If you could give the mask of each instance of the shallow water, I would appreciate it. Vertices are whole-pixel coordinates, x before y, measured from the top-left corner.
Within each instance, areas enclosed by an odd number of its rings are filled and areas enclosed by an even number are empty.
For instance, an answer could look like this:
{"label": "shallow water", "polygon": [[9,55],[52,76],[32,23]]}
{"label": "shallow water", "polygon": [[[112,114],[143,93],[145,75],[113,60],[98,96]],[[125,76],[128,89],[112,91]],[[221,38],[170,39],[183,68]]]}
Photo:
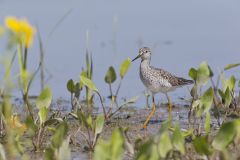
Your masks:
{"label": "shallow water", "polygon": [[[0,16],[2,24],[5,16],[10,15],[15,15],[19,17],[26,17],[35,25],[39,27],[46,53],[45,57],[46,69],[52,77],[47,83],[53,90],[54,98],[63,97],[68,99],[69,96],[66,90],[66,81],[71,78],[77,80],[84,64],[86,47],[89,47],[93,56],[94,64],[94,81],[102,94],[108,96],[108,87],[104,81],[104,76],[107,69],[110,65],[118,68],[121,62],[128,57],[133,58],[137,53],[140,46],[149,46],[153,49],[152,65],[163,68],[174,73],[179,76],[188,77],[188,71],[192,66],[196,67],[202,61],[207,60],[214,70],[218,71],[227,64],[239,61],[240,41],[240,23],[239,19],[240,13],[239,7],[240,1],[234,0],[224,1],[226,0],[210,0],[195,1],[187,0],[171,2],[160,0],[144,1],[134,0],[130,2],[126,0],[120,1],[113,1],[107,0],[103,2],[97,1],[93,1],[75,0],[71,1],[55,0],[49,1],[45,0],[39,1],[24,0],[20,1],[14,0],[0,0]],[[142,95],[144,88],[139,79],[138,73],[139,61],[133,64],[124,80],[119,97],[131,97],[137,95]],[[29,65],[32,69],[37,67],[39,48],[37,41],[35,43],[29,54]],[[185,88],[178,90],[170,95],[176,100],[181,94],[181,97],[189,97],[188,90]],[[36,80],[31,91],[32,94],[38,94],[40,89],[39,80]],[[70,13],[51,35],[50,33],[56,24],[66,13]],[[159,102],[166,101],[165,97],[160,95],[155,99]],[[139,106],[146,105],[143,96],[138,101]],[[89,40],[87,44],[86,40],[86,33],[87,29],[89,33]],[[233,71],[239,78],[239,71],[233,70]],[[0,45],[0,52],[3,52],[4,46]]]}

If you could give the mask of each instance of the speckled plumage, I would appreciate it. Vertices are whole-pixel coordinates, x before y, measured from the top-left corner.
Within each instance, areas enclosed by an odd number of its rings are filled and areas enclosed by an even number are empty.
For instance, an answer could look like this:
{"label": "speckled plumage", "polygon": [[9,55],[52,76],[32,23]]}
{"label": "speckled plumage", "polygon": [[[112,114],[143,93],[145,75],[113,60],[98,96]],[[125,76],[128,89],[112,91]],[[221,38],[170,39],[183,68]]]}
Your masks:
{"label": "speckled plumage", "polygon": [[131,61],[137,60],[135,59],[141,58],[140,71],[139,69],[140,74],[140,78],[145,86],[146,86],[146,88],[152,92],[152,103],[153,105],[152,110],[144,123],[143,128],[147,128],[147,125],[149,121],[155,112],[156,111],[156,107],[154,98],[154,94],[160,92],[165,93],[166,96],[168,100],[168,108],[169,114],[171,117],[172,106],[171,101],[167,93],[174,90],[179,87],[183,86],[184,85],[191,84],[194,82],[191,80],[187,80],[183,78],[175,76],[172,74],[162,69],[160,69],[150,66],[151,56],[151,52],[149,48],[148,47],[144,47],[139,50],[139,55]]}
{"label": "speckled plumage", "polygon": [[175,90],[175,89],[184,85],[192,84],[194,82],[191,80],[187,80],[183,78],[179,77],[176,76],[162,69],[160,69],[150,66],[151,54],[151,52],[149,48],[148,47],[144,47],[139,50],[139,58],[140,56],[142,60],[140,66],[140,77],[144,85],[154,94],[159,92],[166,93]]}

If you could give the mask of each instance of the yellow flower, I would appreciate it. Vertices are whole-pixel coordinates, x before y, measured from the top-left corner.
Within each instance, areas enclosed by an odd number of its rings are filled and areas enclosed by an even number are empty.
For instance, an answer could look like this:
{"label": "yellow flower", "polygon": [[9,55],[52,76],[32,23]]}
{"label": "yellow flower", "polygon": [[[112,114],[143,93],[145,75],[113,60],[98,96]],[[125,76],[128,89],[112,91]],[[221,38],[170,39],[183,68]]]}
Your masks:
{"label": "yellow flower", "polygon": [[6,27],[14,33],[20,41],[21,43],[25,45],[25,47],[29,48],[32,44],[35,32],[35,28],[25,19],[19,19],[10,16],[5,18],[5,23]]}

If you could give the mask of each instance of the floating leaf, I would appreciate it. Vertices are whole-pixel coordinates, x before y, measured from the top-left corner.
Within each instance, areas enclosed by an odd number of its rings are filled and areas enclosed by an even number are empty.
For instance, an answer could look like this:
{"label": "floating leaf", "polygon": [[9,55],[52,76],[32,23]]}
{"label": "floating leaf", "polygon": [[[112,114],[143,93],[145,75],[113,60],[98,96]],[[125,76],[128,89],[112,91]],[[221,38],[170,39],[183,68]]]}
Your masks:
{"label": "floating leaf", "polygon": [[36,101],[36,105],[39,109],[43,107],[49,108],[48,107],[50,106],[52,98],[52,92],[50,88],[48,87],[46,87],[39,96]]}
{"label": "floating leaf", "polygon": [[171,141],[169,135],[167,131],[163,132],[161,136],[159,142],[160,140],[159,147],[159,152],[161,157],[165,158],[169,151],[173,149],[173,147],[171,143]]}
{"label": "floating leaf", "polygon": [[222,125],[219,131],[213,141],[212,145],[215,149],[219,150],[223,150],[233,141],[234,137],[236,134],[236,127],[239,127],[234,124],[236,124],[235,121],[230,121],[232,122],[228,122]]}
{"label": "floating leaf", "polygon": [[98,92],[98,90],[92,81],[93,80],[91,80],[88,78],[82,75],[80,77],[80,81],[86,86],[90,89],[94,91]]}
{"label": "floating leaf", "polygon": [[67,88],[70,93],[74,93],[76,89],[76,87],[73,80],[71,78],[67,83]]}
{"label": "floating leaf", "polygon": [[123,79],[123,78],[127,72],[131,64],[131,59],[129,58],[127,59],[121,64],[120,69],[120,75],[122,79]]}
{"label": "floating leaf", "polygon": [[115,70],[113,67],[114,66],[110,66],[108,69],[108,70],[105,76],[105,82],[109,84],[113,83],[116,79],[116,75]]}
{"label": "floating leaf", "polygon": [[173,145],[176,150],[180,151],[181,154],[185,154],[184,138],[180,130],[179,125],[176,125],[175,129],[173,133],[172,140]]}
{"label": "floating leaf", "polygon": [[228,65],[224,67],[224,71],[234,68],[238,66],[240,66],[240,63],[236,63],[234,64],[228,64]]}
{"label": "floating leaf", "polygon": [[195,149],[199,154],[206,155],[210,155],[212,153],[211,148],[209,148],[208,140],[206,136],[202,137],[196,137],[193,142],[193,144],[195,148]]}

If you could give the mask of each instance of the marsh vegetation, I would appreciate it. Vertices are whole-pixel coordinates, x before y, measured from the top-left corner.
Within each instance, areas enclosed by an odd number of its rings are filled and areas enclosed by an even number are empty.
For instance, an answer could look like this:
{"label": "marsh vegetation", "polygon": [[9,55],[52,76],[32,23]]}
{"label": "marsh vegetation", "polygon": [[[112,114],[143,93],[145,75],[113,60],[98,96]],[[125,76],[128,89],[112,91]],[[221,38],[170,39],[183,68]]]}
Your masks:
{"label": "marsh vegetation", "polygon": [[[85,63],[82,72],[77,75],[79,81],[74,81],[72,76],[66,84],[66,90],[69,94],[69,101],[53,100],[51,86],[47,86],[43,77],[41,84],[42,90],[37,97],[31,97],[29,93],[36,76],[40,73],[44,78],[44,57],[41,38],[38,31],[25,19],[18,19],[14,17],[6,17],[5,24],[0,27],[0,36],[6,38],[8,42],[5,52],[1,58],[5,72],[1,81],[0,96],[0,159],[49,159],[64,160],[73,158],[78,159],[112,160],[129,159],[145,160],[170,159],[240,159],[240,139],[240,94],[239,90],[240,84],[239,78],[234,76],[226,77],[225,73],[234,68],[239,69],[240,63],[226,65],[218,74],[214,74],[209,64],[202,62],[198,68],[190,68],[189,77],[195,82],[189,92],[191,97],[183,100],[185,105],[174,104],[172,118],[168,118],[166,104],[159,104],[155,115],[150,122],[146,131],[141,128],[149,110],[147,108],[141,109],[135,106],[138,96],[128,99],[120,99],[119,94],[120,90],[126,90],[122,86],[126,75],[131,65],[131,60],[127,57],[116,70],[110,63],[108,69],[102,76],[109,89],[109,97],[104,97],[93,81],[94,58],[86,51]],[[39,43],[41,57],[35,69],[28,66],[28,55],[31,50],[32,43]],[[12,97],[13,90],[18,90],[21,94],[21,103],[16,102]],[[12,74],[12,67],[14,63],[18,64],[18,74]],[[111,103],[106,106],[105,99],[109,98]],[[38,42],[32,41],[37,34]],[[112,90],[115,85],[117,90]]]}

